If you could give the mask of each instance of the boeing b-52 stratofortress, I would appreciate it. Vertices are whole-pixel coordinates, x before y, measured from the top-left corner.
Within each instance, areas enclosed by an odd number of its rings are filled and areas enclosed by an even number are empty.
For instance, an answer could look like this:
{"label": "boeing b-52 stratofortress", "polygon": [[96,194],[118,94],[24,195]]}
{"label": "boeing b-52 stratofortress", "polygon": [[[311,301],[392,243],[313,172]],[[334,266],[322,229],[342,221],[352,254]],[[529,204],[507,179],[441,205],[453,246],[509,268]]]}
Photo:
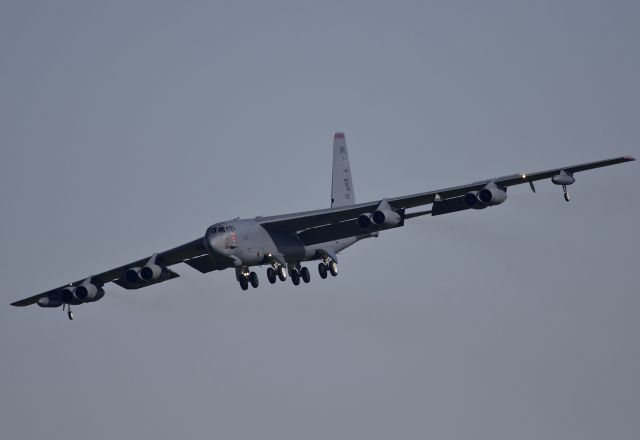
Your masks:
{"label": "boeing b-52 stratofortress", "polygon": [[[76,281],[13,303],[14,306],[25,306],[37,303],[40,307],[67,307],[69,320],[74,318],[70,306],[99,301],[105,294],[104,285],[112,282],[125,289],[137,289],[166,281],[180,276],[169,267],[183,262],[202,273],[235,268],[236,278],[242,290],[259,287],[259,277],[252,267],[268,265],[266,275],[271,284],[290,278],[294,285],[311,282],[310,270],[302,263],[319,260],[318,271],[320,278],[338,274],[338,253],[362,239],[376,236],[382,231],[403,226],[406,220],[429,214],[434,216],[470,209],[478,210],[501,204],[507,199],[507,189],[512,186],[527,183],[535,193],[534,181],[548,179],[562,187],[565,200],[570,201],[567,186],[575,182],[574,173],[635,160],[627,156],[531,173],[521,173],[438,190],[356,204],[345,135],[336,132],[333,143],[333,158],[331,208],[265,217],[229,220],[209,226],[204,235],[182,245]],[[431,209],[409,212],[409,209],[431,204]]]}

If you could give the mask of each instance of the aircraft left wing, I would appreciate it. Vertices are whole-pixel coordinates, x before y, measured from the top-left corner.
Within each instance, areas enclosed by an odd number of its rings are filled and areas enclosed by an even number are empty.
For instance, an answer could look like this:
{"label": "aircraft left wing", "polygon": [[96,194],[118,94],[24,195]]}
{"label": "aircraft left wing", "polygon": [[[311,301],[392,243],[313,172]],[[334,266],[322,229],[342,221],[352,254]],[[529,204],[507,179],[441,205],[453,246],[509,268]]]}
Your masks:
{"label": "aircraft left wing", "polygon": [[[96,287],[96,292],[91,292],[92,286],[87,290],[87,294],[99,295],[103,285],[109,282],[113,282],[127,289],[136,289],[178,277],[177,273],[167,267],[205,255],[204,236],[189,242],[171,249],[106,271],[50,290],[15,302],[10,305],[21,307],[37,303],[42,298],[50,298],[65,294],[64,290],[69,287],[73,288],[89,283]],[[127,281],[126,274],[131,268],[136,270],[130,274],[135,275],[145,266],[151,267],[149,281],[143,282],[139,279],[132,278]]]}
{"label": "aircraft left wing", "polygon": [[636,160],[630,156],[624,156],[604,160],[574,165],[529,173],[520,173],[489,179],[482,180],[468,184],[431,191],[385,199],[341,207],[324,209],[270,217],[263,217],[258,220],[261,225],[269,230],[284,232],[299,232],[312,228],[325,227],[349,221],[354,222],[360,215],[373,213],[383,205],[395,211],[402,211],[404,216],[404,210],[430,204],[437,205],[441,202],[447,200],[456,207],[447,208],[443,214],[471,208],[463,204],[462,198],[469,193],[477,192],[490,185],[506,190],[507,187],[528,183],[535,192],[533,182],[545,179],[550,179],[558,185],[570,185],[574,182],[573,174],[579,172]]}

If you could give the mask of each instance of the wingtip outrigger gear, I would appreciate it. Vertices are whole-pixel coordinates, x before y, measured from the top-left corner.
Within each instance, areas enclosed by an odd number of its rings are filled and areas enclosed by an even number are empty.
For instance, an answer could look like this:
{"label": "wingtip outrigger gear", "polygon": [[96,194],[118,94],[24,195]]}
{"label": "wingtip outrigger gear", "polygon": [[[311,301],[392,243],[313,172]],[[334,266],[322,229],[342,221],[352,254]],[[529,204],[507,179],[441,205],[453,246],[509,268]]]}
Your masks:
{"label": "wingtip outrigger gear", "polygon": [[567,189],[567,185],[571,185],[575,182],[575,178],[573,177],[573,173],[568,173],[563,170],[561,170],[559,174],[554,175],[551,179],[553,183],[557,185],[561,185],[563,190],[563,195],[566,202],[570,202],[570,195]]}
{"label": "wingtip outrigger gear", "polygon": [[73,320],[74,319],[74,315],[71,309],[71,305],[69,304],[63,304],[63,306],[62,310],[65,311],[65,308],[66,306],[68,318],[69,320]]}

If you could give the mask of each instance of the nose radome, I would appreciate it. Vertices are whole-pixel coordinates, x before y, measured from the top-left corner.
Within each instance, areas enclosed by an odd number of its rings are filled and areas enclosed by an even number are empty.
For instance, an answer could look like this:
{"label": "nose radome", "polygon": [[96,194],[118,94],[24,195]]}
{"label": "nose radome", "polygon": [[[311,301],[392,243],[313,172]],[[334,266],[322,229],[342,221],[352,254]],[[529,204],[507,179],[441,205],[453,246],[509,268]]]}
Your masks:
{"label": "nose radome", "polygon": [[225,239],[224,234],[215,234],[210,236],[209,240],[211,249],[213,252],[221,255],[226,253],[227,251],[225,248]]}

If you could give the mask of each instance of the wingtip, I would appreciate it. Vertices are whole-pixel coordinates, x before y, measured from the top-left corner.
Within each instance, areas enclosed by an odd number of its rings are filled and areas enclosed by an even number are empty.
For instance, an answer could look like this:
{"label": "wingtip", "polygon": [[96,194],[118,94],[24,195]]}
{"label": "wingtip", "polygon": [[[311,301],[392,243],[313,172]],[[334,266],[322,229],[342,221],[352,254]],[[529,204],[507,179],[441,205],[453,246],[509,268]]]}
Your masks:
{"label": "wingtip", "polygon": [[632,156],[624,156],[624,159],[628,161],[635,161],[636,159]]}

